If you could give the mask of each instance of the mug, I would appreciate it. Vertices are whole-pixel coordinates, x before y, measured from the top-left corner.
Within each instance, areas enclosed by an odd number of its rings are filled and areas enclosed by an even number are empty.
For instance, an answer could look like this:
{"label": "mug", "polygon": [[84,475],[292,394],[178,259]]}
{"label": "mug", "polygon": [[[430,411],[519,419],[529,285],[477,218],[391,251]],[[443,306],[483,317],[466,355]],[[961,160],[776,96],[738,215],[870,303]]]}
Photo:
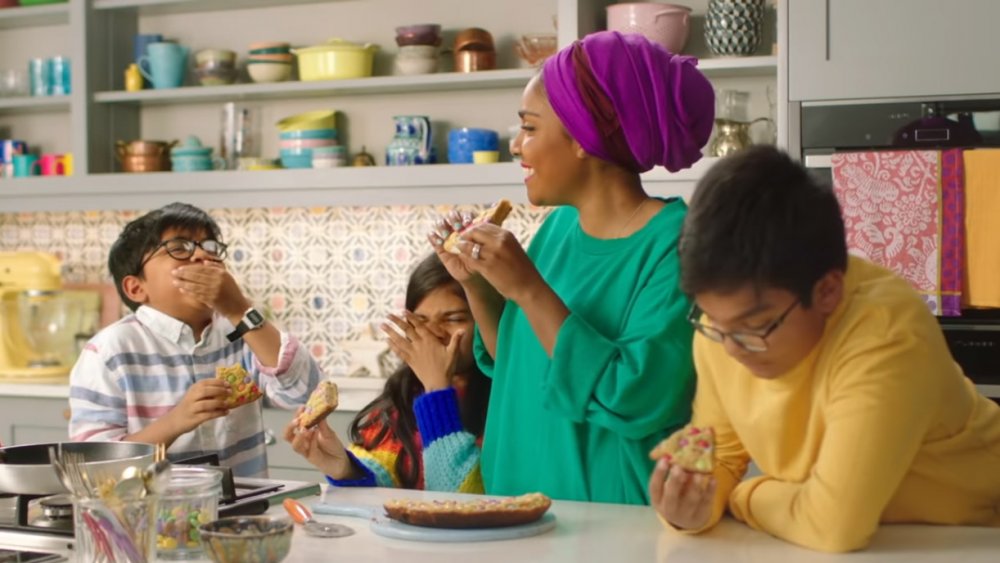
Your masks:
{"label": "mug", "polygon": [[52,76],[51,59],[37,58],[29,59],[29,68],[30,94],[33,96],[47,96],[52,94]]}
{"label": "mug", "polygon": [[70,61],[69,57],[57,56],[48,60],[50,76],[50,91],[52,95],[68,95],[71,91],[71,72]]}
{"label": "mug", "polygon": [[[150,43],[159,43],[163,42],[163,36],[160,34],[135,34],[133,41],[133,59],[137,64],[139,59],[147,54],[147,48]],[[140,74],[140,79],[142,85],[139,89],[150,86],[149,82]],[[137,68],[136,72],[139,72]]]}
{"label": "mug", "polygon": [[0,140],[0,163],[11,164],[14,156],[27,153],[27,146],[24,141],[8,139]]}
{"label": "mug", "polygon": [[154,89],[164,89],[180,87],[183,83],[187,64],[189,49],[176,43],[161,42],[149,44],[147,48],[149,54],[139,57],[138,64],[141,74],[152,83]]}
{"label": "mug", "polygon": [[27,177],[37,175],[39,167],[38,157],[36,155],[28,154],[19,154],[14,156],[13,163],[13,177]]}
{"label": "mug", "polygon": [[477,151],[499,151],[499,136],[497,132],[489,129],[471,128],[457,128],[450,131],[448,137],[448,149],[449,163],[474,163],[473,153]]}
{"label": "mug", "polygon": [[41,154],[38,160],[41,176],[65,175],[66,168],[65,165],[64,155],[51,153]]}

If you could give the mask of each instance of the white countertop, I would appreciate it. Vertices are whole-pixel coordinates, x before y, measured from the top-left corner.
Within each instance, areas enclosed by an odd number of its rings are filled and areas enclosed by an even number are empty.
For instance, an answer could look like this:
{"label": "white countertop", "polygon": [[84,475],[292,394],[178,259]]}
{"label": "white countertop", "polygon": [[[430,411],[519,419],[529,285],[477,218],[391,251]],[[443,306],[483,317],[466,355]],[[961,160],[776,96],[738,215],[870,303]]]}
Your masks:
{"label": "white countertop", "polygon": [[[881,527],[867,550],[846,555],[825,554],[804,549],[756,531],[728,517],[713,530],[700,536],[687,536],[664,528],[650,507],[640,506],[555,501],[550,511],[557,518],[555,530],[533,537],[501,541],[460,543],[427,543],[384,538],[369,530],[369,521],[361,518],[315,515],[317,520],[344,524],[356,530],[352,536],[330,539],[312,538],[296,527],[287,563],[312,563],[323,561],[437,563],[441,561],[467,561],[473,563],[601,562],[726,563],[758,562],[763,563],[841,562],[916,563],[995,563],[1000,560],[1000,529],[965,527],[898,525]],[[332,489],[326,495],[326,503],[352,505],[380,505],[389,498],[450,498],[466,496],[380,488]],[[319,496],[301,499],[307,506],[319,501]],[[269,513],[284,514],[283,508],[279,505],[271,508]]]}
{"label": "white countertop", "polygon": [[[672,563],[745,562],[789,563],[843,561],[847,556],[818,553],[798,547],[759,532],[727,517],[714,531],[696,537],[686,536],[664,528],[650,507],[556,501],[550,510],[557,518],[557,529],[538,536],[514,540],[468,543],[426,543],[389,539],[373,534],[366,519],[315,515],[317,520],[341,523],[354,528],[355,534],[344,538],[326,539],[311,538],[297,528],[287,563],[311,563],[328,560],[363,562],[405,561],[412,563],[451,561],[468,561],[476,563],[511,562],[608,562],[659,561]],[[1000,558],[1000,530],[987,528],[929,526],[882,526],[869,549],[849,556],[851,562],[955,563],[996,563]],[[457,495],[388,489],[331,489],[326,496],[327,503],[379,505],[389,497],[442,498]],[[271,508],[271,513],[283,513],[282,507]],[[308,506],[320,499],[302,499]]]}

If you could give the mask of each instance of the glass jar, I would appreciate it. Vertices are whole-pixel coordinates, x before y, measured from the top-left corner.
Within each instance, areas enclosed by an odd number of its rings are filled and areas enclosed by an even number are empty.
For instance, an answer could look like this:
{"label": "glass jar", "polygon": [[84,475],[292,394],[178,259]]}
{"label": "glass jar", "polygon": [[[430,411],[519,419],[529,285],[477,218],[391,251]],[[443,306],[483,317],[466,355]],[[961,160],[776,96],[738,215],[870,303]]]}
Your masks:
{"label": "glass jar", "polygon": [[202,551],[199,529],[200,525],[217,519],[222,475],[220,471],[206,467],[181,467],[175,466],[170,469],[169,483],[161,494],[156,523],[156,543],[158,556],[162,559],[176,560],[202,558]]}
{"label": "glass jar", "polygon": [[74,549],[77,555],[77,561],[112,561],[118,563],[145,563],[152,560],[155,549],[154,519],[157,512],[158,496],[149,495],[141,498],[124,501],[118,499],[74,498],[74,534],[76,539]]}

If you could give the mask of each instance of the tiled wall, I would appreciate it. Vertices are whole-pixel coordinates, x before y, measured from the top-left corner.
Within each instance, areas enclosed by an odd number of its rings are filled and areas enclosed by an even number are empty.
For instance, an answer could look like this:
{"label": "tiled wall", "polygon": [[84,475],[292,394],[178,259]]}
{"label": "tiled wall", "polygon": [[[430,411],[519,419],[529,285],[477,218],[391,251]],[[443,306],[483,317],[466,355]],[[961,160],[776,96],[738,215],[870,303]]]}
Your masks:
{"label": "tiled wall", "polygon": [[[436,218],[451,207],[417,206],[276,208],[264,209],[217,209],[209,211],[218,222],[230,247],[229,266],[253,301],[270,312],[279,325],[295,334],[306,344],[328,375],[346,376],[352,363],[348,350],[351,342],[365,339],[371,323],[402,307],[406,281],[411,268],[431,250],[424,236]],[[94,283],[110,281],[106,266],[107,252],[123,225],[140,214],[132,211],[95,211],[91,212],[0,214],[0,251],[37,250],[54,253],[64,261],[66,282]],[[505,225],[525,243],[540,224],[548,210],[518,205]]]}

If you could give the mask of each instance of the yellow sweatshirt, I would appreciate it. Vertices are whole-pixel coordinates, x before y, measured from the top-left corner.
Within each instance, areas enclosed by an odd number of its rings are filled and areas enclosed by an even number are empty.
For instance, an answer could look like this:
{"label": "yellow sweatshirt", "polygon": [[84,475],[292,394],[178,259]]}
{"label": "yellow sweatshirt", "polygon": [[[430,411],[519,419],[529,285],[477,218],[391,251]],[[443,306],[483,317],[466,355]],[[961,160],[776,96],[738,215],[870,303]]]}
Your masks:
{"label": "yellow sweatshirt", "polygon": [[[716,428],[718,493],[709,527],[716,525],[727,507],[736,518],[784,540],[822,551],[850,551],[866,546],[880,523],[922,523],[1000,526],[1000,406],[979,394],[953,361],[936,320],[906,282],[879,267],[852,256],[845,279],[844,300],[828,320],[822,340],[799,366],[775,380],[757,378],[727,354],[721,345],[696,335],[694,350],[698,379],[693,424]],[[765,475],[741,482],[751,457]]]}

